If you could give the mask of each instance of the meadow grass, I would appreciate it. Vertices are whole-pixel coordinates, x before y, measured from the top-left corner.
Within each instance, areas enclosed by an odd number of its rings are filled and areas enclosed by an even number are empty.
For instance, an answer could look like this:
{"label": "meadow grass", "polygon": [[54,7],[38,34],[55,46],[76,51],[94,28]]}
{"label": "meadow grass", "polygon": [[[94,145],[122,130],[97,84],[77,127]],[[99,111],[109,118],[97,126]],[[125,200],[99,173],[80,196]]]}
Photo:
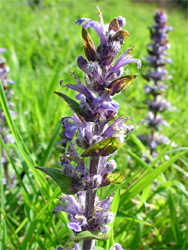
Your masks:
{"label": "meadow grass", "polygon": [[[126,41],[126,45],[121,46],[123,51],[129,47],[136,45],[133,54],[135,58],[142,58],[147,55],[146,46],[149,42],[149,32],[146,27],[153,23],[152,15],[157,6],[120,0],[116,1],[72,1],[44,1],[43,9],[31,9],[25,1],[9,1],[1,0],[1,23],[0,46],[8,49],[4,55],[11,70],[11,79],[15,80],[13,101],[15,105],[14,109],[17,113],[16,121],[12,121],[5,98],[1,88],[1,104],[6,115],[8,124],[16,142],[14,145],[2,145],[8,153],[9,146],[13,147],[17,157],[13,158],[8,155],[10,163],[9,170],[17,176],[15,186],[9,190],[1,184],[1,222],[0,249],[54,249],[59,245],[64,246],[67,240],[67,234],[71,233],[67,226],[67,216],[63,213],[57,218],[52,214],[52,210],[61,194],[60,189],[33,166],[55,167],[62,151],[53,144],[60,139],[61,127],[58,123],[61,118],[71,114],[66,104],[61,99],[54,95],[52,91],[66,91],[60,88],[59,81],[63,79],[65,83],[75,83],[68,71],[75,72],[82,81],[84,77],[76,64],[76,57],[83,54],[80,27],[73,23],[80,17],[88,17],[97,21],[97,14],[96,5],[99,5],[106,23],[120,15],[126,17],[127,23],[126,28],[131,36]],[[135,129],[127,139],[127,143],[113,156],[118,164],[118,171],[124,173],[126,179],[117,193],[112,208],[117,215],[111,231],[110,239],[106,242],[98,242],[98,245],[107,250],[115,242],[120,242],[125,249],[186,249],[188,240],[187,231],[187,220],[188,216],[187,205],[188,193],[186,189],[186,180],[188,176],[188,156],[187,152],[188,130],[188,117],[187,113],[188,101],[188,77],[187,68],[188,64],[187,45],[187,21],[183,12],[177,9],[167,11],[169,25],[173,26],[173,30],[169,36],[171,48],[168,52],[174,62],[172,66],[168,66],[169,74],[173,76],[168,82],[168,88],[166,97],[178,110],[164,113],[165,119],[169,122],[169,127],[163,129],[162,133],[173,141],[176,147],[159,145],[159,157],[148,166],[141,158],[142,152],[147,150],[135,136],[148,131],[140,122],[145,116],[146,110],[142,108],[145,97],[143,89],[145,82],[141,75],[147,68],[144,62],[141,71],[133,64],[126,68],[126,73],[139,74],[130,87],[116,97],[121,106],[120,113],[133,116],[129,123],[134,125]],[[99,191],[99,195],[103,198],[118,187],[112,185]],[[94,42],[98,43],[95,32],[91,32]],[[73,96],[73,92],[69,91],[68,95]],[[1,179],[4,174],[1,168]]]}

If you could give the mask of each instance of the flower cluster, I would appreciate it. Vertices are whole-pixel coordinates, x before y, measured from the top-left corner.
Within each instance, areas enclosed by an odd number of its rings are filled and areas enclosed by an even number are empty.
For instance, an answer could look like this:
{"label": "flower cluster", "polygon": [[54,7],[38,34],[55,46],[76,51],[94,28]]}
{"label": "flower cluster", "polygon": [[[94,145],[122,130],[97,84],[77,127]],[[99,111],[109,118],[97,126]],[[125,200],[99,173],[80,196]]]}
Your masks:
{"label": "flower cluster", "polygon": [[153,26],[149,27],[150,35],[152,42],[147,45],[147,50],[149,54],[146,58],[148,64],[151,68],[143,77],[150,82],[150,85],[146,84],[144,88],[147,95],[150,95],[151,99],[148,99],[144,102],[147,106],[149,111],[146,118],[145,122],[151,130],[151,135],[139,137],[149,146],[151,154],[154,156],[157,154],[154,151],[157,146],[161,143],[169,144],[170,140],[166,137],[157,133],[161,125],[168,126],[168,124],[159,113],[161,113],[166,110],[170,110],[172,108],[170,102],[169,102],[163,98],[164,92],[167,87],[163,82],[170,78],[166,69],[165,68],[165,64],[168,63],[172,64],[171,58],[167,58],[166,50],[170,47],[167,36],[167,33],[173,29],[166,25],[167,17],[163,10],[156,10],[154,17],[154,22]]}
{"label": "flower cluster", "polygon": [[[75,233],[77,242],[83,240],[83,250],[87,250],[92,249],[95,239],[100,240],[104,240],[104,235],[106,235],[111,227],[107,224],[113,221],[114,216],[110,209],[110,207],[114,194],[110,194],[106,199],[102,200],[97,196],[97,189],[112,184],[119,184],[123,182],[124,178],[121,173],[111,173],[116,167],[116,161],[107,159],[119,148],[127,133],[131,131],[133,127],[124,123],[132,117],[117,116],[119,105],[113,98],[113,96],[128,87],[137,75],[127,75],[123,76],[123,66],[135,62],[140,69],[141,61],[132,57],[131,52],[134,47],[128,49],[115,61],[117,55],[123,42],[129,35],[128,31],[124,30],[125,18],[121,17],[114,19],[108,24],[104,24],[102,15],[98,7],[99,22],[86,18],[79,19],[76,23],[82,26],[82,34],[83,46],[86,58],[79,56],[77,60],[78,67],[84,72],[84,85],[73,72],[71,73],[76,81],[76,84],[67,83],[65,86],[61,80],[61,86],[76,91],[75,97],[77,102],[61,92],[54,92],[65,101],[66,101],[73,112],[72,116],[65,117],[60,121],[63,126],[63,141],[67,146],[65,154],[60,157],[62,171],[37,167],[51,176],[60,186],[64,194],[59,199],[60,203],[53,210],[57,216],[61,210],[67,212],[69,220],[68,226]],[[90,27],[93,28],[100,38],[100,45],[96,48],[89,34],[86,29]],[[112,249],[122,249],[120,244],[116,244]],[[58,175],[63,179],[66,186],[56,177]],[[81,156],[76,149],[76,146],[80,148],[79,152],[82,151]],[[87,158],[89,158],[89,167],[87,167]],[[88,239],[88,232],[93,234]],[[76,194],[76,199],[72,194]]]}
{"label": "flower cluster", "polygon": [[61,211],[65,211],[68,215],[70,221],[67,226],[75,232],[88,231],[99,231],[105,234],[109,231],[110,227],[107,224],[113,221],[114,216],[112,212],[110,212],[110,207],[113,197],[113,193],[110,195],[104,200],[103,201],[97,197],[96,198],[94,202],[94,209],[92,217],[91,217],[88,222],[88,219],[85,214],[86,209],[85,192],[78,192],[77,195],[77,199],[72,195],[67,195],[63,194],[63,196],[59,198],[60,203],[57,206],[54,210],[55,214],[58,215]]}
{"label": "flower cluster", "polygon": [[[10,108],[10,112],[13,117],[15,117],[16,113],[12,110],[12,107],[15,105],[11,102],[11,98],[13,94],[13,92],[11,89],[11,84],[15,83],[13,81],[9,79],[9,68],[6,64],[6,62],[4,58],[1,55],[3,53],[7,50],[3,48],[0,48],[0,76],[1,83],[5,92],[8,104]],[[0,110],[0,134],[5,144],[6,143],[14,143],[14,139],[10,133],[9,126],[8,128],[4,112],[3,111],[1,107]],[[15,177],[13,174],[10,178],[9,173],[7,166],[8,162],[8,160],[6,154],[3,148],[2,149],[2,159],[1,164],[5,171],[6,178],[3,180],[4,184],[7,184],[8,178],[10,182],[9,185],[11,185],[12,184]]]}

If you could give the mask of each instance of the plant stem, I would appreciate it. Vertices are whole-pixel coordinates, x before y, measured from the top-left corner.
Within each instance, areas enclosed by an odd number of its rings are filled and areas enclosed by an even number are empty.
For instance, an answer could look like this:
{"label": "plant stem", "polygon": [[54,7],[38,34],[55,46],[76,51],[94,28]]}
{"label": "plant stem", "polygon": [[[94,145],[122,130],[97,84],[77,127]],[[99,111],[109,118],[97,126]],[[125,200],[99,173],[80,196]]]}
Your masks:
{"label": "plant stem", "polygon": [[[86,199],[85,210],[85,214],[89,223],[89,220],[93,217],[94,209],[94,204],[97,191],[98,190],[92,189],[91,189],[86,192]],[[97,156],[92,156],[90,160],[90,168],[89,170],[91,179],[95,174],[96,176],[98,169],[99,157]],[[83,245],[83,250],[91,250],[92,242],[92,240],[84,240]]]}

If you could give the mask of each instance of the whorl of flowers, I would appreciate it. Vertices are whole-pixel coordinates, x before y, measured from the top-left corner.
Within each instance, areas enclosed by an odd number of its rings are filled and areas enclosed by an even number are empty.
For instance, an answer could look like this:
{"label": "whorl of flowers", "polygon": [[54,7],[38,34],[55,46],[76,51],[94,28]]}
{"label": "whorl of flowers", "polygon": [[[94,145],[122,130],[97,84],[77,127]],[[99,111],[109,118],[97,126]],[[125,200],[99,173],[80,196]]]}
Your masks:
{"label": "whorl of flowers", "polygon": [[[128,87],[137,75],[129,75],[123,76],[123,66],[133,62],[137,63],[139,69],[141,65],[141,61],[132,57],[131,52],[133,47],[128,49],[115,61],[117,55],[125,38],[129,37],[129,33],[123,29],[126,20],[121,16],[113,20],[105,26],[101,12],[98,7],[98,14],[100,23],[87,18],[82,18],[75,22],[82,26],[82,32],[83,46],[86,58],[80,56],[76,59],[79,67],[84,73],[84,85],[73,72],[72,74],[77,83],[76,85],[69,83],[63,86],[63,82],[61,81],[62,86],[77,92],[75,95],[76,101],[64,94],[59,92],[54,92],[67,102],[74,115],[62,118],[61,122],[63,126],[64,134],[63,141],[68,143],[68,147],[66,153],[60,158],[62,170],[52,169],[37,167],[39,169],[50,175],[58,184],[61,188],[63,195],[59,199],[60,202],[54,210],[57,216],[61,211],[65,211],[68,215],[69,221],[68,226],[76,234],[71,238],[75,243],[75,249],[79,249],[79,241],[83,241],[82,249],[85,250],[93,249],[95,240],[104,240],[108,238],[107,234],[110,228],[109,223],[113,221],[114,216],[110,209],[114,193],[102,200],[96,195],[98,188],[106,186],[110,184],[119,184],[123,182],[124,178],[121,173],[111,173],[116,167],[116,161],[108,159],[120,146],[123,141],[125,136],[134,128],[130,125],[125,125],[125,123],[130,117],[121,116],[117,117],[119,105],[113,98],[113,96]],[[86,29],[90,27],[93,28],[100,38],[100,45],[96,48],[89,34]],[[121,244],[117,244],[110,249],[122,250]],[[80,155],[76,149],[76,144],[83,151]],[[89,158],[89,167],[87,167],[87,158]],[[76,197],[72,196],[76,193]]]}
{"label": "whorl of flowers", "polygon": [[[11,90],[11,86],[14,82],[13,81],[9,79],[9,72],[10,70],[6,63],[5,59],[3,58],[1,54],[5,52],[7,50],[3,48],[0,48],[0,80],[6,95],[8,105],[9,105],[11,115],[15,116],[16,113],[12,110],[12,107],[15,105],[11,102],[11,98],[13,94],[13,91]],[[11,134],[10,135],[10,131],[6,121],[5,115],[1,107],[0,108],[0,134],[5,144],[6,143],[14,143],[14,140]],[[7,179],[9,179],[9,175],[7,167],[8,161],[6,154],[3,148],[1,153],[2,155],[1,165],[5,170],[6,178],[3,180],[4,184],[7,184]],[[14,175],[13,175],[10,180],[10,185],[14,178]]]}
{"label": "whorl of flowers", "polygon": [[149,81],[149,84],[145,85],[144,90],[151,98],[143,102],[147,105],[149,111],[146,118],[145,122],[150,129],[152,133],[148,136],[141,136],[141,139],[143,139],[149,147],[151,154],[155,157],[156,153],[154,151],[158,144],[163,143],[167,144],[171,141],[167,137],[157,132],[160,128],[161,125],[168,126],[167,122],[163,120],[161,113],[166,110],[171,110],[171,103],[164,99],[164,92],[167,87],[164,83],[169,78],[167,70],[165,68],[165,64],[168,63],[172,64],[172,59],[167,57],[166,50],[169,49],[170,45],[168,41],[167,33],[173,29],[166,25],[167,17],[163,10],[156,10],[154,17],[154,24],[149,28],[150,32],[150,36],[152,41],[151,43],[147,45],[147,50],[149,54],[146,58],[149,66],[151,67],[144,76],[145,79]]}

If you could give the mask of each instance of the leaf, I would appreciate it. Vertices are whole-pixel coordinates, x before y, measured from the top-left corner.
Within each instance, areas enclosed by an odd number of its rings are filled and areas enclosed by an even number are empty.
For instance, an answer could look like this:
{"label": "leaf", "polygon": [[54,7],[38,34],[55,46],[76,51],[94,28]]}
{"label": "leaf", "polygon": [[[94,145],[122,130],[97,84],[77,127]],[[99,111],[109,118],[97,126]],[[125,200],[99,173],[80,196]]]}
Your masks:
{"label": "leaf", "polygon": [[[53,210],[52,209],[56,204],[54,203],[54,199],[60,195],[59,190],[59,188],[56,188],[53,194],[46,203],[42,203],[44,204],[41,208],[39,212],[35,214],[35,216],[32,220],[31,222],[26,229],[23,240],[21,243],[21,247],[18,249],[27,249],[27,247],[28,243],[32,241],[32,236],[35,232],[36,226],[38,226],[39,228],[40,224],[43,228],[44,221],[46,221],[49,215],[47,212],[49,208],[49,211]],[[61,217],[61,221],[63,221],[67,232],[71,233],[71,232],[67,225],[68,220],[67,219],[64,214],[65,214],[65,212],[61,212],[59,216]],[[48,187],[49,189],[49,184]]]}
{"label": "leaf", "polygon": [[118,19],[114,19],[110,22],[108,30],[111,31],[112,30],[116,32],[119,31],[120,27],[119,28],[119,24],[117,20]]}
{"label": "leaf", "polygon": [[[114,216],[115,219],[116,217],[116,216],[120,200],[120,188],[119,186],[113,198],[113,200],[111,206],[111,212],[113,212]],[[107,240],[106,245],[106,250],[110,249],[110,246],[114,245],[114,228],[115,220],[114,220],[109,224],[111,228],[110,229],[109,234],[110,238]]]}
{"label": "leaf", "polygon": [[135,217],[133,217],[129,215],[124,213],[125,212],[119,212],[118,210],[116,217],[123,218],[126,220],[130,221],[137,222],[144,224],[151,227],[153,227],[155,226],[151,224],[146,221],[144,221]]}
{"label": "leaf", "polygon": [[81,116],[81,112],[79,103],[78,103],[66,95],[60,92],[56,92],[56,90],[54,93],[59,96],[65,101],[67,102],[72,111],[73,111],[80,116]]}
{"label": "leaf", "polygon": [[60,125],[62,124],[58,124],[55,129],[52,136],[50,141],[49,142],[47,149],[45,150],[41,160],[40,165],[45,166],[46,166],[47,163],[50,157],[52,149],[56,140],[56,138],[62,126]]}
{"label": "leaf", "polygon": [[107,156],[111,154],[117,150],[120,146],[120,143],[117,137],[111,137],[106,139],[102,141],[101,141],[93,146],[90,147],[83,152],[81,156],[83,157],[94,156]]}
{"label": "leaf", "polygon": [[177,245],[179,245],[180,244],[182,240],[181,229],[178,218],[177,213],[179,212],[177,212],[178,210],[175,203],[173,199],[173,197],[170,191],[169,190],[168,197],[168,201],[170,216],[171,221],[171,225],[172,231],[174,235],[174,239],[175,239]]}
{"label": "leaf", "polygon": [[146,74],[142,74],[142,76],[145,80],[150,81],[150,79],[148,75]]}
{"label": "leaf", "polygon": [[71,187],[72,183],[72,178],[68,176],[65,176],[59,169],[55,169],[49,168],[40,167],[36,166],[38,167],[34,167],[44,172],[50,176],[58,185],[63,193],[68,194],[74,194],[74,192],[73,192]]}
{"label": "leaf", "polygon": [[102,247],[97,246],[93,249],[96,250],[106,250]]}
{"label": "leaf", "polygon": [[[39,184],[40,191],[44,199],[45,195],[48,197],[50,197],[52,191],[50,187],[47,188],[47,182],[40,172],[38,172],[34,167],[35,164],[31,156],[31,154],[26,146],[11,117],[9,109],[6,98],[2,84],[0,84],[0,96],[1,96],[0,100],[6,119],[6,120],[13,135],[17,146],[19,151],[35,178],[37,183]],[[34,190],[33,188],[33,192],[37,192]]]}
{"label": "leaf", "polygon": [[130,155],[132,159],[134,159],[137,163],[138,164],[143,167],[147,167],[148,165],[148,164],[138,157],[136,154],[129,150],[124,147],[123,149],[126,153]]}
{"label": "leaf", "polygon": [[149,171],[148,172],[149,167],[131,186],[130,185],[122,196],[121,194],[122,202],[123,200],[123,205],[127,204],[129,201],[139,193],[145,189],[148,185],[152,183],[155,178],[156,178],[169,167],[173,163],[180,158],[180,156],[186,153],[186,151],[185,151],[178,154],[171,158],[167,161],[161,164],[156,168]]}
{"label": "leaf", "polygon": [[95,61],[96,59],[96,52],[94,44],[89,34],[84,27],[83,29],[82,27],[82,35],[83,45],[84,51],[86,56],[89,61]]}
{"label": "leaf", "polygon": [[131,245],[130,249],[138,249],[138,246],[142,237],[143,231],[143,224],[139,223],[137,225],[137,229],[130,245]]}
{"label": "leaf", "polygon": [[129,37],[130,35],[128,31],[124,30],[119,30],[121,31],[116,32],[114,36],[113,35],[112,40],[116,41],[120,41],[125,39]]}
{"label": "leaf", "polygon": [[135,135],[131,134],[129,138],[134,142],[132,143],[135,143],[137,145],[141,152],[145,152],[144,153],[151,162],[153,161],[153,160],[152,156],[148,153],[146,148],[143,144]]}
{"label": "leaf", "polygon": [[127,88],[137,76],[137,74],[133,75],[127,75],[119,78],[111,82],[108,86],[109,89],[112,90],[111,95],[113,95],[120,92],[121,91]]}
{"label": "leaf", "polygon": [[75,236],[71,238],[72,241],[77,242],[81,241],[82,240],[106,240],[110,237],[109,236],[105,234],[100,234],[99,236],[99,232],[92,232],[92,233],[88,231],[84,231],[80,233],[79,233]]}
{"label": "leaf", "polygon": [[115,174],[111,174],[107,175],[107,181],[112,184],[119,184],[123,183],[125,179],[122,173],[113,173]]}

